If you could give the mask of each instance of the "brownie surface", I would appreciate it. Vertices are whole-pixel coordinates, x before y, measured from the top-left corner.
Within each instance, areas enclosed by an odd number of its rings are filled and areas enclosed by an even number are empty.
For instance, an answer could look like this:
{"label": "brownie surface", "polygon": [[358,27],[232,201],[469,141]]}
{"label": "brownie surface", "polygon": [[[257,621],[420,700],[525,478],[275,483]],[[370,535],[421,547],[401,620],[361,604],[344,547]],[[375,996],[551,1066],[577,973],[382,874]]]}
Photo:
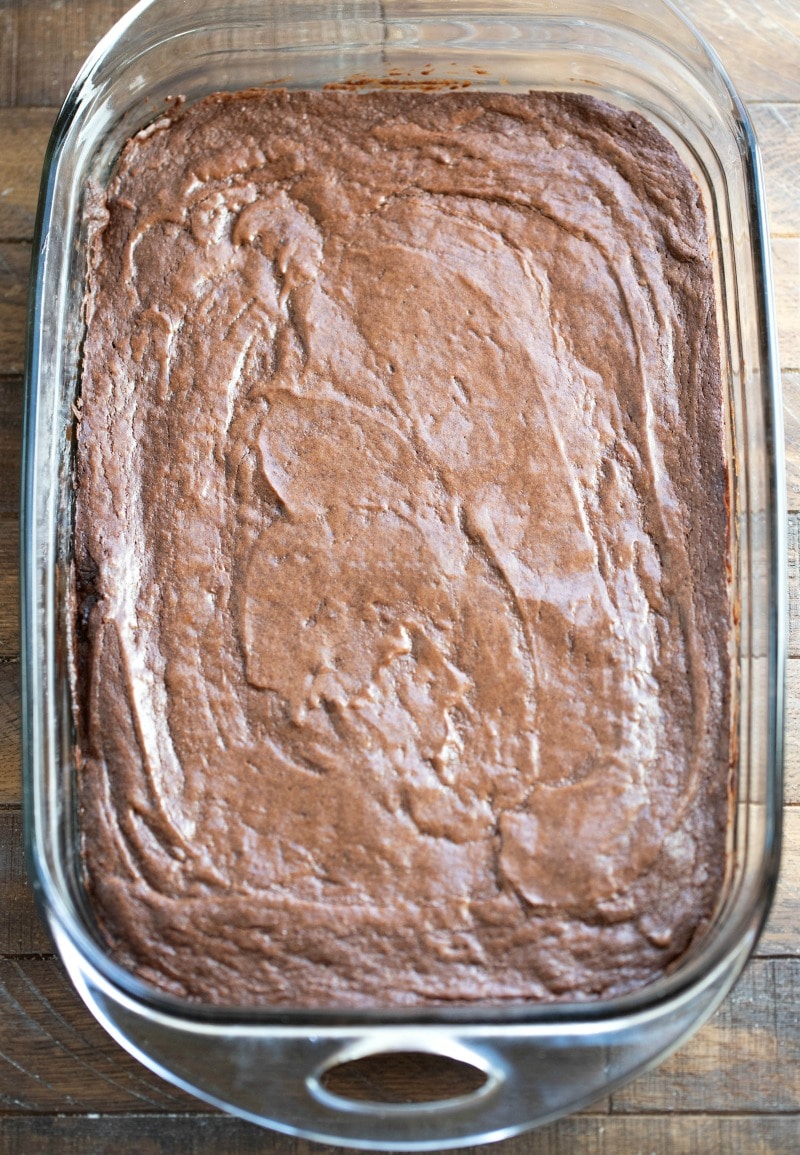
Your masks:
{"label": "brownie surface", "polygon": [[165,991],[216,1004],[334,1006],[594,999],[641,987],[677,960],[710,917],[724,879],[730,774],[729,523],[714,291],[701,193],[671,145],[643,118],[577,94],[257,92],[214,96],[163,118],[128,143],[107,191],[94,198],[76,479],[74,676],[82,851],[90,900],[113,957]]}

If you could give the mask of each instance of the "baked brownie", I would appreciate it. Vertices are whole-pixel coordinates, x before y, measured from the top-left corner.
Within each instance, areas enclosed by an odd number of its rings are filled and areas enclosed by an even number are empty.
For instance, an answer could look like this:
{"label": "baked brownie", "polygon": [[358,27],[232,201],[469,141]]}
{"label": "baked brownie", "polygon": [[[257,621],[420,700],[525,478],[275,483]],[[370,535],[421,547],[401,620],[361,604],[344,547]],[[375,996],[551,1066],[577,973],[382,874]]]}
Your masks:
{"label": "baked brownie", "polygon": [[162,118],[127,144],[109,188],[89,199],[90,260],[77,466],[74,661],[82,846],[90,902],[114,958],[165,991],[214,1004],[348,1006],[596,999],[629,991],[664,973],[708,922],[724,881],[730,781],[729,521],[715,296],[701,193],[675,150],[647,120],[584,96],[561,94],[253,91],[212,97]]}

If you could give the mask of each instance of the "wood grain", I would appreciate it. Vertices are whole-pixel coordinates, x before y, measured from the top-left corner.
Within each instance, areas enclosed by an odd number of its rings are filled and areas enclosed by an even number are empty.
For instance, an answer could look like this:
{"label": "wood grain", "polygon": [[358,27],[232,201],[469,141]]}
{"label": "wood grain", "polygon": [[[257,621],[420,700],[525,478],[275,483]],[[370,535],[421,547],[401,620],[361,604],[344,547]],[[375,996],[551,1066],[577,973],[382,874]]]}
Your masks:
{"label": "wood grain", "polygon": [[[794,659],[787,662],[786,697],[785,758],[785,776],[784,789],[785,803],[793,805],[800,805],[800,662]],[[800,935],[795,928],[799,942]],[[800,919],[796,925],[800,929]]]}
{"label": "wood grain", "polygon": [[779,237],[772,240],[772,251],[778,339],[781,369],[787,371],[800,371],[800,326],[797,321],[800,316],[800,238],[787,238]]}
{"label": "wood grain", "polygon": [[715,49],[734,84],[745,101],[800,101],[800,7],[792,0],[681,0],[680,8]]}
{"label": "wood grain", "polygon": [[18,23],[17,5],[10,0],[6,0],[4,4],[0,5],[0,106],[13,104],[16,86],[17,27]]}
{"label": "wood grain", "polygon": [[18,660],[9,661],[0,659],[0,805],[20,805],[22,795],[20,742],[21,728],[20,666]]}
{"label": "wood grain", "polygon": [[[800,372],[784,372],[782,376],[783,410],[785,435],[787,499],[789,511],[800,511]],[[800,645],[800,634],[795,641]]]}
{"label": "wood grain", "polygon": [[0,375],[19,374],[23,373],[27,310],[27,298],[31,252],[29,244],[0,242]]}
{"label": "wood grain", "polygon": [[124,1052],[92,1017],[79,1000],[59,964],[53,959],[0,960],[0,1114],[51,1111],[82,1112],[103,1110],[112,1113],[121,1111],[188,1110],[197,1105],[193,1098],[161,1080]]}
{"label": "wood grain", "polygon": [[129,0],[5,0],[0,21],[0,105],[59,106],[86,57],[106,31],[132,6]]}
{"label": "wood grain", "polygon": [[796,195],[800,184],[800,156],[796,143],[800,135],[800,104],[765,104],[750,106],[749,110],[755,127],[762,155],[770,231],[771,236],[800,234],[800,198]]}
{"label": "wood grain", "polygon": [[[4,1120],[0,1144],[2,1155],[30,1155],[48,1151],[64,1155],[264,1155],[341,1155],[341,1149],[264,1131],[254,1125],[238,1120],[201,1112],[194,1116],[42,1117]],[[490,1147],[461,1147],[452,1155],[486,1155],[486,1151],[506,1155],[665,1155],[668,1151],[681,1155],[797,1155],[800,1115],[753,1117],[739,1114],[727,1117],[678,1115],[668,1118],[648,1116],[627,1116],[604,1118],[576,1116]]]}
{"label": "wood grain", "polygon": [[21,460],[23,391],[22,380],[17,377],[8,378],[0,377],[0,460],[3,470],[3,483],[0,487],[0,515],[7,514],[17,515],[19,508],[20,491],[19,487]]}
{"label": "wood grain", "polygon": [[46,147],[55,115],[54,109],[0,108],[0,241],[32,240],[39,186]]}
{"label": "wood grain", "polygon": [[613,1112],[671,1111],[696,1112],[779,1112],[800,1110],[800,960],[794,959],[753,960],[735,988],[706,1027],[655,1071],[647,1072],[612,1097]]}
{"label": "wood grain", "polygon": [[0,659],[17,658],[19,654],[19,567],[18,538],[19,525],[18,518],[14,516],[0,516]]}
{"label": "wood grain", "polygon": [[776,896],[768,922],[757,949],[757,957],[781,956],[800,956],[800,936],[797,931],[800,924],[800,808],[786,807],[784,811],[784,837],[781,872]]}
{"label": "wood grain", "polygon": [[51,954],[53,949],[49,936],[39,917],[25,868],[21,811],[16,810],[0,812],[0,957],[10,957],[34,954]]}

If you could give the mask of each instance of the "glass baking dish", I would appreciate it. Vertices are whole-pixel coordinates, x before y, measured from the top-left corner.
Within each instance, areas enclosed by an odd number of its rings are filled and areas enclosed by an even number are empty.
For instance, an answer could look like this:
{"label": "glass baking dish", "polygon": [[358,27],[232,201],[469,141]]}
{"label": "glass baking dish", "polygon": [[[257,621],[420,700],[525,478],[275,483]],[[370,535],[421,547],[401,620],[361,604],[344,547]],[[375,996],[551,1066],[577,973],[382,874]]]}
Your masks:
{"label": "glass baking dish", "polygon": [[[382,1149],[429,1150],[501,1138],[573,1110],[616,1087],[675,1048],[711,1014],[744,966],[768,912],[779,862],[785,640],[783,447],[766,222],[760,163],[750,122],[714,55],[667,0],[348,0],[285,0],[143,0],[106,36],[82,69],[56,122],[45,165],[36,238],[29,327],[23,495],[23,723],[27,840],[35,888],[61,958],[86,1004],[117,1040],[154,1071],[216,1105],[263,1125],[333,1143]],[[298,1011],[207,1007],[163,995],[111,961],[89,915],[82,884],[77,835],[69,665],[73,410],[79,387],[86,240],[81,209],[88,182],[105,182],[125,141],[180,95],[191,101],[213,91],[273,85],[306,88],[355,79],[355,84],[438,82],[509,90],[556,89],[590,93],[645,115],[674,143],[696,178],[706,203],[717,287],[731,482],[733,585],[739,625],[731,660],[735,697],[735,802],[731,816],[728,880],[711,928],[668,975],[632,995],[594,1003],[401,1011]],[[388,1105],[341,1098],[325,1088],[323,1074],[338,1064],[366,1056],[411,1051],[460,1059],[487,1075],[478,1091],[433,1103]]]}

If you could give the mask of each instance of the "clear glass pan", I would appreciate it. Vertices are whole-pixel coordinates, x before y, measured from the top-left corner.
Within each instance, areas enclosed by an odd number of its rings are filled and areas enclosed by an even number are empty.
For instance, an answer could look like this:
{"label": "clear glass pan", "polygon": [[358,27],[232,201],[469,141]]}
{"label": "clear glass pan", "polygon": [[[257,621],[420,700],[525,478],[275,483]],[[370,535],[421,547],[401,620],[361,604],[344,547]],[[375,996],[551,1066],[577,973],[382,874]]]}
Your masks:
{"label": "clear glass pan", "polygon": [[[750,122],[714,56],[666,0],[344,0],[143,0],[101,43],[79,74],[55,127],[43,176],[30,313],[23,494],[23,669],[26,817],[32,876],[60,955],[86,1004],[121,1044],[160,1074],[212,1103],[265,1125],[333,1143],[382,1149],[433,1150],[507,1136],[586,1104],[670,1052],[708,1017],[739,974],[756,942],[773,893],[779,860],[785,639],[783,449],[766,224],[759,159]],[[469,80],[475,87],[585,91],[646,115],[674,143],[696,176],[707,205],[716,275],[732,482],[734,586],[741,617],[732,671],[736,694],[736,804],[730,831],[730,876],[712,928],[670,975],[626,998],[588,1004],[424,1011],[298,1012],[211,1009],[156,993],[109,959],[88,915],[77,847],[68,653],[72,488],[72,407],[79,383],[85,243],[80,210],[88,180],[105,181],[123,144],[177,93],[191,100],[213,91],[270,85],[309,88],[358,76],[379,79],[397,68],[405,81],[420,79],[423,67],[434,77]],[[320,1083],[327,1067],[365,1054],[407,1050],[432,1052],[466,1060],[489,1075],[482,1089],[463,1098],[393,1107],[336,1099]]]}

